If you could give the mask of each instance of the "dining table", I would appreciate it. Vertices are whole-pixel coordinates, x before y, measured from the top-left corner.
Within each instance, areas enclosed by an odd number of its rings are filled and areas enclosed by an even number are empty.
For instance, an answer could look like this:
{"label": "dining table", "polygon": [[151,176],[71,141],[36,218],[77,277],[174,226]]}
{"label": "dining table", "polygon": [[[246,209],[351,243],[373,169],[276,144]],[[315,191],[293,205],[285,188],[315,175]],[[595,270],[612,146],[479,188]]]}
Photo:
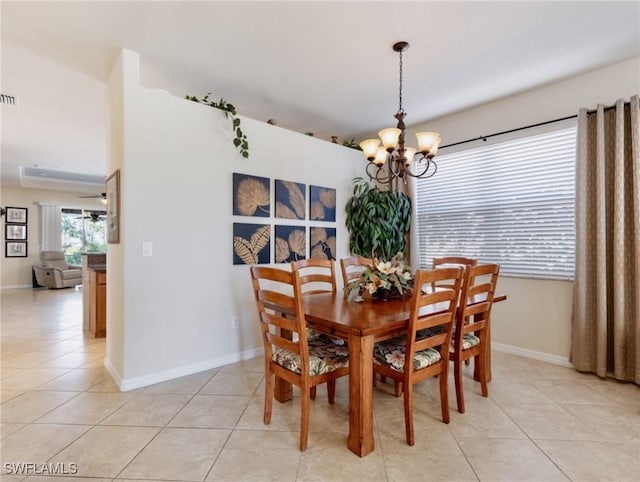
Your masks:
{"label": "dining table", "polygon": [[[348,344],[349,354],[349,421],[348,448],[356,454],[362,457],[374,451],[373,412],[373,348],[375,342],[404,334],[408,327],[411,299],[405,298],[379,300],[366,297],[360,302],[348,300],[346,294],[340,292],[334,292],[307,294],[303,295],[303,305],[307,326],[330,336],[346,340]],[[292,399],[292,386],[280,379],[276,379],[275,399],[282,402]],[[447,309],[447,302],[423,308],[422,314],[438,313]],[[487,379],[491,380],[490,341],[487,347]],[[495,295],[494,302],[506,300],[506,295]],[[484,301],[484,299],[469,299],[470,304]],[[479,378],[477,371],[473,378]]]}

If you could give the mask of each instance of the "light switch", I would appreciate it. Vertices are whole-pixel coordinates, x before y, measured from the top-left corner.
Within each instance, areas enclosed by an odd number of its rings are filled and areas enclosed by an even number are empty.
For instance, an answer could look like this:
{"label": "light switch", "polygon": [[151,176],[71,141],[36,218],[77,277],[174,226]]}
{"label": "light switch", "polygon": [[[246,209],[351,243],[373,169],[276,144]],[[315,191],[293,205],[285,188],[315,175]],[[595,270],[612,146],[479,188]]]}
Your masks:
{"label": "light switch", "polygon": [[152,242],[143,242],[142,247],[142,255],[145,256],[152,256],[153,254],[153,249]]}

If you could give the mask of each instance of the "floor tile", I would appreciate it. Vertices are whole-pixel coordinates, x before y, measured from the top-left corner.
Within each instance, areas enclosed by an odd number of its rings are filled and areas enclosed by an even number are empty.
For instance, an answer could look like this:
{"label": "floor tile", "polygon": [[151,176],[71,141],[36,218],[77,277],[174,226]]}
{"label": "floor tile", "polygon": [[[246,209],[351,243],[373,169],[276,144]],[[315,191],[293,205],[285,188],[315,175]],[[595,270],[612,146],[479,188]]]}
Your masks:
{"label": "floor tile", "polygon": [[30,390],[65,374],[71,370],[64,368],[27,368],[16,374],[8,377],[2,380],[2,390]]}
{"label": "floor tile", "polygon": [[198,429],[166,428],[130,463],[120,476],[127,478],[149,478],[192,481],[203,480],[212,466],[230,434],[229,430]]}
{"label": "floor tile", "polygon": [[196,395],[174,418],[169,425],[176,427],[233,429],[240,418],[249,402],[249,397],[206,395]]}
{"label": "floor tile", "polygon": [[241,395],[250,396],[254,395],[260,383],[264,377],[262,373],[234,372],[228,372],[222,371],[215,374],[211,380],[200,390],[199,394],[206,395],[216,395],[220,394],[231,395]]}
{"label": "floor tile", "polygon": [[93,477],[112,478],[117,476],[122,470],[149,442],[158,432],[159,428],[143,427],[131,427],[97,426],[90,430],[50,460],[54,463],[74,461],[77,465],[78,469],[77,475],[83,477]]}
{"label": "floor tile", "polygon": [[14,423],[0,423],[0,439],[4,439],[5,437],[18,430],[21,428],[26,426],[26,424]]}
{"label": "floor tile", "polygon": [[41,390],[76,391],[84,391],[88,389],[92,386],[106,379],[109,375],[107,371],[103,368],[93,368],[89,369],[80,368],[74,369],[63,375],[51,381],[37,387],[36,389]]}
{"label": "floor tile", "polygon": [[595,404],[611,404],[611,400],[604,395],[591,388],[588,383],[578,380],[543,379],[532,381],[532,385],[539,390],[558,403],[578,404],[581,403],[594,405]]}
{"label": "floor tile", "polygon": [[459,438],[458,442],[468,461],[481,481],[527,482],[552,481],[565,481],[569,480],[553,463],[531,440],[525,439],[519,440],[480,438]]}
{"label": "floor tile", "polygon": [[2,464],[10,462],[25,462],[43,464],[92,427],[83,425],[30,424],[2,440]]}
{"label": "floor tile", "polygon": [[306,481],[362,481],[365,474],[368,482],[386,481],[385,468],[385,462],[381,451],[375,451],[364,457],[358,457],[347,448],[347,434],[342,434],[326,432],[309,433],[308,445],[306,451],[301,453],[298,466],[297,481],[301,482]]}
{"label": "floor tile", "polygon": [[60,423],[83,424],[96,424],[122,406],[135,395],[127,393],[101,393],[83,392],[73,399],[37,420],[41,423]]}
{"label": "floor tile", "polygon": [[4,403],[4,402],[16,397],[26,392],[26,390],[0,390],[0,403]]}
{"label": "floor tile", "polygon": [[298,448],[300,434],[292,432],[248,431],[234,431],[217,459],[206,480],[211,481],[245,481],[249,482],[270,481],[295,481],[298,468],[298,462],[301,454]]}
{"label": "floor tile", "polygon": [[0,412],[1,422],[24,423],[30,423],[68,401],[77,396],[77,392],[32,391],[29,391],[2,404]]}
{"label": "floor tile", "polygon": [[450,422],[449,426],[452,433],[457,437],[479,437],[502,438],[526,438],[525,434],[504,411],[501,407],[496,404],[492,399],[479,396],[471,397],[469,393],[466,393],[465,414],[460,414],[456,407],[455,396],[450,399],[451,410],[450,411]]}
{"label": "floor tile", "polygon": [[137,393],[125,404],[101,422],[101,425],[156,426],[163,427],[181,410],[190,399],[190,395],[172,394],[151,394]]}
{"label": "floor tile", "polygon": [[635,407],[623,405],[575,405],[565,404],[562,406],[573,415],[594,430],[598,439],[602,441],[621,442],[636,442],[640,441],[640,405]]}
{"label": "floor tile", "polygon": [[206,370],[208,371],[201,372],[183,377],[149,386],[144,388],[143,391],[149,393],[168,393],[187,394],[194,395],[206,384],[216,371],[217,370]]}
{"label": "floor tile", "polygon": [[255,358],[244,360],[224,366],[220,370],[224,372],[252,372],[262,374],[264,373],[264,357],[255,357]]}
{"label": "floor tile", "polygon": [[636,481],[640,472],[640,444],[633,443],[594,442],[561,440],[540,440],[535,443],[550,457],[571,480],[583,482],[592,481],[605,481],[628,482]]}
{"label": "floor tile", "polygon": [[471,467],[451,434],[446,432],[431,435],[427,434],[416,438],[414,446],[407,446],[405,433],[387,433],[381,432],[379,450],[384,453],[384,458],[387,475],[389,482],[413,480],[421,480],[422,476],[427,476],[429,481],[477,481],[476,477]]}
{"label": "floor tile", "polygon": [[531,439],[592,440],[598,440],[598,434],[587,424],[581,421],[561,406],[556,404],[521,404],[517,405],[503,404],[502,407],[505,411]]}

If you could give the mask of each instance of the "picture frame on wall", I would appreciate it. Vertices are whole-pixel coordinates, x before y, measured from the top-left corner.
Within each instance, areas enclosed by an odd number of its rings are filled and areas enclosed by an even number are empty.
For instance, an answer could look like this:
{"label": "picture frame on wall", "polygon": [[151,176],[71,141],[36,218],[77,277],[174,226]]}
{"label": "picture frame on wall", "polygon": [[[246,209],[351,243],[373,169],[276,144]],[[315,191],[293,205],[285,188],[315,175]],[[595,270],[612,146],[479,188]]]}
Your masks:
{"label": "picture frame on wall", "polygon": [[5,224],[5,240],[22,240],[27,241],[27,224]]}
{"label": "picture frame on wall", "polygon": [[28,257],[27,250],[27,242],[21,241],[5,241],[5,257]]}
{"label": "picture frame on wall", "polygon": [[112,244],[119,244],[120,240],[120,170],[116,169],[106,180],[106,198],[107,202],[106,215],[106,225],[107,243]]}
{"label": "picture frame on wall", "polygon": [[28,208],[12,207],[6,207],[6,223],[11,223],[26,224],[28,217]]}

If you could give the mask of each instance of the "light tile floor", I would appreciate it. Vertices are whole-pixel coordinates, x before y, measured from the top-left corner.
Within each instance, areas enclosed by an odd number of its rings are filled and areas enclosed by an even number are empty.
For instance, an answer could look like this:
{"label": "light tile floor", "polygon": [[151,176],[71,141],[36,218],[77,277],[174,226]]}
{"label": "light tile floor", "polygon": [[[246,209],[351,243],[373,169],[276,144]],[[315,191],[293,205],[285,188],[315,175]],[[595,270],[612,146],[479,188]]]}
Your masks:
{"label": "light tile floor", "polygon": [[[258,358],[121,394],[102,366],[106,341],[84,337],[81,328],[81,292],[71,289],[56,291],[21,289],[1,292],[1,443],[2,480],[49,482],[116,479],[190,481],[313,481],[322,480],[387,481],[420,480],[544,481],[567,480],[636,481],[640,470],[640,388],[536,361],[494,352],[494,379],[489,388],[489,399],[479,396],[479,387],[466,371],[467,414],[456,412],[454,391],[450,389],[451,423],[447,426],[440,421],[438,386],[434,380],[418,384],[415,399],[416,446],[410,447],[405,444],[402,400],[391,396],[392,386],[379,384],[375,391],[375,452],[360,459],[345,448],[348,420],[347,379],[338,381],[336,405],[330,407],[322,387],[312,405],[308,450],[298,452],[299,403],[274,404],[272,424],[262,424],[263,385],[262,360]],[[14,475],[5,464],[43,463],[78,464],[74,478]]]}

